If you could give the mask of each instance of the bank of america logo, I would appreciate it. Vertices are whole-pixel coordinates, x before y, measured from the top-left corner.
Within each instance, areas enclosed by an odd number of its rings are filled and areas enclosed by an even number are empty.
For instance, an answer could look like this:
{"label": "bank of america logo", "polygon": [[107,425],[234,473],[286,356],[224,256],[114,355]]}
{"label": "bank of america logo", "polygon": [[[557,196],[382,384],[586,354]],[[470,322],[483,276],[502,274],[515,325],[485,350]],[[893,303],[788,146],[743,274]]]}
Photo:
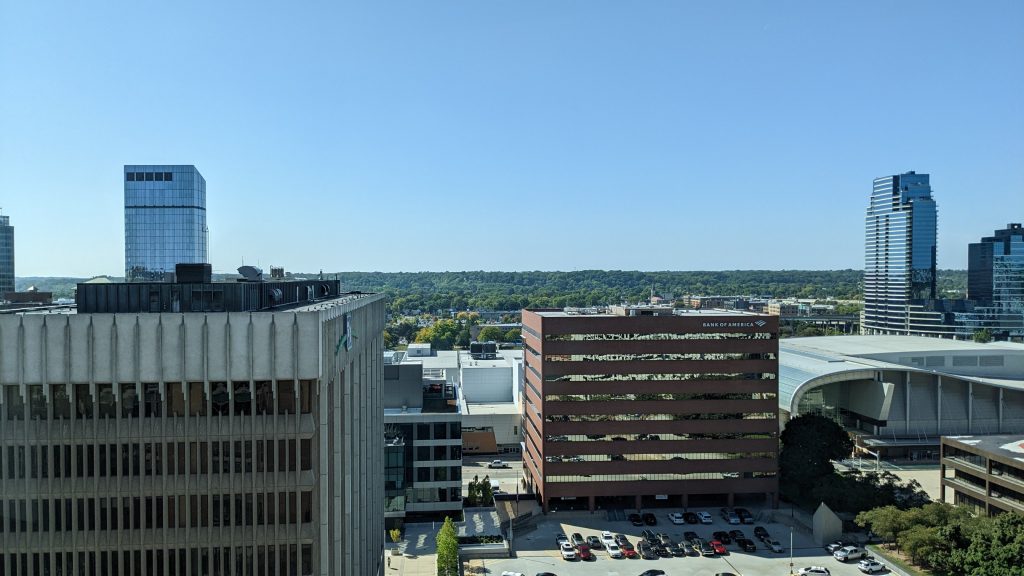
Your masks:
{"label": "bank of america logo", "polygon": [[759,320],[754,323],[759,327],[762,327],[768,323],[762,320]]}

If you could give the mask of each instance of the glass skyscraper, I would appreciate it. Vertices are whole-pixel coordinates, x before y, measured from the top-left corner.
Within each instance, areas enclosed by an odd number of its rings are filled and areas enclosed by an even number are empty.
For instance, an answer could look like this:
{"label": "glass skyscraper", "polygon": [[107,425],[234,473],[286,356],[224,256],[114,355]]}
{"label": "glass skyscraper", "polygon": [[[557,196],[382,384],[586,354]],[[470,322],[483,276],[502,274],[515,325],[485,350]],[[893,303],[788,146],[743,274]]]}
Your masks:
{"label": "glass skyscraper", "polygon": [[193,165],[124,165],[125,228],[125,276],[127,281],[164,281],[168,273],[173,274],[177,263],[208,263],[208,231],[206,221],[206,181]]}
{"label": "glass skyscraper", "polygon": [[912,172],[875,179],[866,218],[863,333],[872,334],[911,334],[946,335],[951,329],[943,324],[945,314],[936,310],[936,274],[937,208],[931,193],[929,175]]}
{"label": "glass skyscraper", "polygon": [[1004,229],[995,231],[993,236],[982,238],[980,242],[970,244],[968,255],[968,298],[973,302],[973,309],[970,313],[956,314],[958,336],[971,337],[976,330],[987,329],[997,339],[1024,337],[1024,229],[1020,223],[1011,223]]}
{"label": "glass skyscraper", "polygon": [[9,216],[4,215],[0,215],[0,300],[5,292],[15,292],[14,227],[9,224]]}

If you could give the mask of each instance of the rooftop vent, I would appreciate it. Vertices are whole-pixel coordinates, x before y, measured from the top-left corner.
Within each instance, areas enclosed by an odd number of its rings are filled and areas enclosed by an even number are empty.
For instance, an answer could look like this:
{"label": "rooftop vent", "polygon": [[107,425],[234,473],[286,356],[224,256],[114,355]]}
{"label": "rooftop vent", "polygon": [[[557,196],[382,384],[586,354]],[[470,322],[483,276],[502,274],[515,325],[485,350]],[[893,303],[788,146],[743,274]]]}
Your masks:
{"label": "rooftop vent", "polygon": [[263,282],[263,273],[261,269],[253,266],[243,265],[238,268],[237,271],[242,277],[239,281],[248,282]]}

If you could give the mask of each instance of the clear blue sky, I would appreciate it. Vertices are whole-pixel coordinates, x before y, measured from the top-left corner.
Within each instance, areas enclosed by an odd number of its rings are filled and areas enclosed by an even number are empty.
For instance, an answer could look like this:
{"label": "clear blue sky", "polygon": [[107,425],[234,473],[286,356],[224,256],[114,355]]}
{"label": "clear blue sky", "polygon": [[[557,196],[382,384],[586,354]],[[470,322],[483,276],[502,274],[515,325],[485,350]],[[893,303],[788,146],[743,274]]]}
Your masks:
{"label": "clear blue sky", "polygon": [[396,1],[348,2],[40,2],[0,0],[0,206],[16,227],[17,275],[123,274],[123,163],[194,163],[206,178],[214,270],[230,271],[243,262],[298,271],[335,270],[814,269],[863,267],[863,219],[873,177],[911,170],[930,173],[940,212],[939,266],[966,269],[966,244],[1011,221],[1024,221],[1024,1],[972,2],[904,1],[796,2]]}

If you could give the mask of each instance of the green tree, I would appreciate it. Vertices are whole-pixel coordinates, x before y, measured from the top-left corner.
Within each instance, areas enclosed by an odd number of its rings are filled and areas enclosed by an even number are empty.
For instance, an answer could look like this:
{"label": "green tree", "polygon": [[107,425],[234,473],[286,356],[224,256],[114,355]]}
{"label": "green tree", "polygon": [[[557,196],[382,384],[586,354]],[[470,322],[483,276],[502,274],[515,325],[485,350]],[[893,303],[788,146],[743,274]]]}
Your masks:
{"label": "green tree", "polygon": [[1020,576],[1024,574],[1024,516],[1014,513],[1003,513],[978,525],[971,535],[971,543],[962,558],[961,573],[976,576]]}
{"label": "green tree", "polygon": [[394,338],[388,329],[383,331],[384,345],[385,349],[390,349],[394,347],[395,343]]}
{"label": "green tree", "polygon": [[500,342],[504,340],[504,334],[501,329],[495,326],[483,326],[477,336],[477,340],[481,342],[493,341]]}
{"label": "green tree", "polygon": [[511,329],[504,334],[504,342],[517,342],[521,340],[521,330],[516,328]]}
{"label": "green tree", "polygon": [[493,505],[493,492],[489,476],[485,475],[485,476],[478,486],[479,495],[478,502],[478,506],[489,506]]}
{"label": "green tree", "polygon": [[900,533],[898,540],[899,546],[909,557],[914,564],[931,566],[929,559],[939,552],[945,549],[945,543],[940,539],[937,528],[920,525],[911,525]]}
{"label": "green tree", "polygon": [[779,437],[782,445],[780,455],[780,484],[783,488],[783,494],[792,501],[817,507],[817,502],[811,502],[807,499],[812,487],[824,478],[835,474],[832,461],[848,457],[852,450],[853,443],[848,434],[835,422],[825,417],[813,414],[799,416],[790,420]]}
{"label": "green tree", "polygon": [[480,487],[478,475],[474,475],[467,488],[467,502],[470,507],[474,507],[478,506]]}
{"label": "green tree", "polygon": [[992,341],[993,337],[991,331],[986,328],[974,331],[973,338],[974,342],[981,343],[988,343]]}
{"label": "green tree", "polygon": [[449,350],[453,349],[462,326],[454,320],[448,319],[442,319],[437,321],[432,325],[424,328],[417,333],[415,341],[419,343],[430,343],[433,349],[440,350]]}
{"label": "green tree", "polygon": [[898,535],[909,526],[909,514],[893,506],[886,506],[862,512],[856,516],[855,523],[862,527],[867,527],[892,545],[898,545]]}
{"label": "green tree", "polygon": [[457,532],[451,517],[446,517],[442,526],[436,536],[436,540],[437,576],[458,576],[459,572],[458,559],[458,543]]}

